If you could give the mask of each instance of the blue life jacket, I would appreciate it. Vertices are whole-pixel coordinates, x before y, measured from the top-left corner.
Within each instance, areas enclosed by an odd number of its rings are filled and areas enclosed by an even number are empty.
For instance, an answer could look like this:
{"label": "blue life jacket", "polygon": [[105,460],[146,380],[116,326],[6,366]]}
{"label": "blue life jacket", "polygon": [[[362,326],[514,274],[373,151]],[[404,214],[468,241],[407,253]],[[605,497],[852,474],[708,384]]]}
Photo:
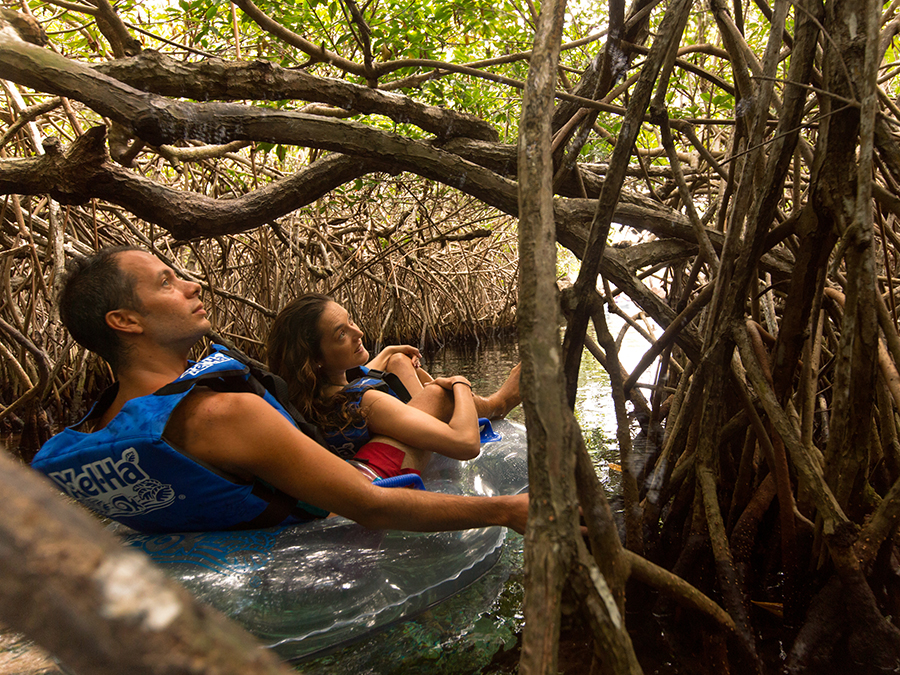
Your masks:
{"label": "blue life jacket", "polygon": [[[71,497],[100,513],[135,529],[147,532],[164,532],[248,529],[302,522],[326,516],[327,512],[301,502],[259,480],[247,482],[228,475],[172,446],[164,439],[164,430],[175,408],[198,384],[220,391],[251,391],[260,395],[285,417],[299,425],[305,421],[297,421],[264,385],[265,373],[237,359],[242,356],[215,345],[213,353],[191,366],[176,380],[150,395],[129,400],[107,426],[93,433],[76,432],[78,425],[100,417],[115,399],[118,383],[108,389],[84,420],[51,438],[34,457],[32,466],[50,477]],[[307,424],[305,431],[315,437],[315,429]]]}
{"label": "blue life jacket", "polygon": [[[355,398],[349,399],[349,404],[358,409],[363,395],[366,391],[373,390],[382,391],[406,403],[412,399],[408,391],[397,376],[392,373],[360,366],[347,371],[349,382],[340,392],[347,394],[354,394]],[[351,421],[344,429],[323,427],[322,432],[326,442],[326,446],[331,452],[344,459],[352,459],[356,454],[371,438],[365,419],[361,418]]]}

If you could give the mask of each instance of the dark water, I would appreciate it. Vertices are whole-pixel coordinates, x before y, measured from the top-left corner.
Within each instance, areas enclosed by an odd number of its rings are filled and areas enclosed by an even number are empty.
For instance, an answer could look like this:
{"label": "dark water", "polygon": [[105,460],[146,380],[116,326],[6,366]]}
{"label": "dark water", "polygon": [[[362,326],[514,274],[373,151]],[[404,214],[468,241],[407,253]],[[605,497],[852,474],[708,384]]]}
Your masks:
{"label": "dark water", "polygon": [[[492,674],[489,664],[494,655],[516,645],[516,632],[522,627],[523,571],[523,537],[511,532],[502,557],[493,570],[464,591],[420,616],[326,657],[302,664],[299,668],[306,673],[387,673],[461,675],[476,673]],[[610,440],[615,438],[615,417],[606,371],[585,351],[580,374],[576,415],[599,477],[611,496],[619,488],[619,462],[617,446]],[[424,356],[424,366],[435,376],[461,374],[470,379],[476,392],[486,394],[498,389],[519,359],[515,340],[482,341],[478,345],[448,346]],[[641,338],[630,332],[625,337],[621,357],[626,368],[634,367],[646,347]],[[524,410],[519,406],[508,415],[509,419],[525,424]],[[612,320],[612,330],[617,331],[622,322]]]}

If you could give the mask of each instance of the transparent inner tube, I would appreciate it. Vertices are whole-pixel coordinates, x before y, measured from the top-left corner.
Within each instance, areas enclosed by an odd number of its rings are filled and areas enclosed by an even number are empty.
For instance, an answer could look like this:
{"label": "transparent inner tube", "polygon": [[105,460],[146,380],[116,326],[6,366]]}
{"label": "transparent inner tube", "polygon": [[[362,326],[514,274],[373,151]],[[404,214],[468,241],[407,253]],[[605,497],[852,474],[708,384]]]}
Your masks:
{"label": "transparent inner tube", "polygon": [[[412,616],[458,592],[486,573],[498,561],[506,533],[503,528],[493,527],[458,532],[420,533],[369,530],[343,518],[331,518],[309,524],[262,530],[155,535],[125,534],[125,542],[144,551],[170,575],[202,600],[234,619],[285,659],[309,658],[351,643],[375,631]],[[501,440],[484,443],[479,458],[464,463],[435,455],[423,475],[427,490],[466,495],[508,495],[527,490],[526,433],[521,425],[503,420],[492,423]]]}

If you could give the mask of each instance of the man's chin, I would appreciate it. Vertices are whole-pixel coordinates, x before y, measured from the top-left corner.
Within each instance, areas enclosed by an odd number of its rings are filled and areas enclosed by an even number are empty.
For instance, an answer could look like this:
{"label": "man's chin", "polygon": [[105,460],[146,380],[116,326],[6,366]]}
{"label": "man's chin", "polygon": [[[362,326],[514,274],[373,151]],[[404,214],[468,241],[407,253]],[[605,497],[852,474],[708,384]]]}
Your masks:
{"label": "man's chin", "polygon": [[208,334],[212,330],[212,326],[210,322],[204,318],[204,320],[198,324],[196,340],[199,340]]}

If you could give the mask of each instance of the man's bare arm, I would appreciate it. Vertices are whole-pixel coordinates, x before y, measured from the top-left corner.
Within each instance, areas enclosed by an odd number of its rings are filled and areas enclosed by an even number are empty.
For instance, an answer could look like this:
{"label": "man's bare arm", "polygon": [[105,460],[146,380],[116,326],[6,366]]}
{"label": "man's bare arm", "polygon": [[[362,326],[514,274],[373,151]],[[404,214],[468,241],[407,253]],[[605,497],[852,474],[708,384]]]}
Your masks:
{"label": "man's bare arm", "polygon": [[167,436],[192,455],[234,475],[244,477],[256,476],[300,500],[351,519],[373,529],[397,529],[417,531],[455,530],[494,525],[506,526],[524,533],[528,507],[527,495],[499,497],[470,497],[373,486],[354,468],[305,436],[265,401],[254,394],[200,391],[191,395],[180,405],[167,429]]}

